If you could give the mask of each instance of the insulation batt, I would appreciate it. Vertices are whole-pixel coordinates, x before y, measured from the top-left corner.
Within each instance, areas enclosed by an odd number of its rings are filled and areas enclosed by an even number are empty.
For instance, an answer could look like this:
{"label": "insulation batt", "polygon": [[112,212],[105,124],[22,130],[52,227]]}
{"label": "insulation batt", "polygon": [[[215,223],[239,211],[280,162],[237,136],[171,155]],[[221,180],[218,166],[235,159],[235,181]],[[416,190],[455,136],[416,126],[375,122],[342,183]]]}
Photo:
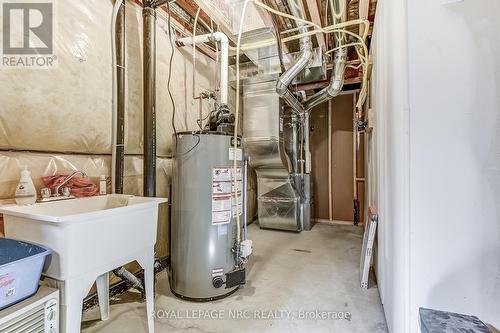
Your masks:
{"label": "insulation batt", "polygon": [[[0,148],[43,151],[72,152],[97,155],[111,153],[112,83],[111,18],[113,1],[89,0],[85,1],[53,1],[54,13],[54,54],[58,57],[53,69],[0,69]],[[126,79],[127,93],[125,123],[125,146],[127,154],[142,154],[143,145],[142,80],[142,8],[131,1],[127,1],[126,14],[127,75]],[[166,90],[171,50],[163,10],[158,10],[157,31],[157,147],[159,156],[171,156],[172,138],[173,131],[171,126],[172,104]],[[175,124],[178,131],[194,130],[199,128],[196,122],[199,112],[199,102],[192,99],[192,57],[190,48],[175,48],[172,67],[174,80],[171,86],[176,108]],[[196,93],[215,88],[216,63],[198,51],[197,56]],[[210,112],[209,103],[202,102],[202,111],[204,116]]]}

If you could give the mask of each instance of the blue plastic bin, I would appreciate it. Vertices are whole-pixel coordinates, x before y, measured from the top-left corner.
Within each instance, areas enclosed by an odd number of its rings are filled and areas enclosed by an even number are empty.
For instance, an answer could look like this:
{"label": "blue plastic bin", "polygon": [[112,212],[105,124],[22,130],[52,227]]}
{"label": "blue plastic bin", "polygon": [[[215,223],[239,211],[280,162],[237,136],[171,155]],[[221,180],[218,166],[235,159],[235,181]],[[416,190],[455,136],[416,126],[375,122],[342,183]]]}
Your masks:
{"label": "blue plastic bin", "polygon": [[5,238],[0,238],[0,310],[29,297],[37,291],[40,278],[44,265],[46,257],[52,253],[52,250],[37,244]]}

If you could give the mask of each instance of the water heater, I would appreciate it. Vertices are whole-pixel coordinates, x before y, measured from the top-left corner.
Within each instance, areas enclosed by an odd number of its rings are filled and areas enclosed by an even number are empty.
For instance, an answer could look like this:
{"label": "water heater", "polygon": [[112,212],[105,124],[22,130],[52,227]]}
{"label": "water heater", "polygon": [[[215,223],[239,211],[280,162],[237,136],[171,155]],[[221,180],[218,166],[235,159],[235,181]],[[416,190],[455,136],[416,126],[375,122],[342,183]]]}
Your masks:
{"label": "water heater", "polygon": [[[243,156],[241,138],[237,138],[236,143],[233,135],[222,132],[204,131],[178,133],[177,137],[172,184],[172,201],[170,287],[173,293],[180,298],[198,301],[208,301],[224,297],[235,291],[244,280],[244,270],[239,266],[236,244],[236,213],[240,215],[241,224],[243,221]],[[235,176],[233,167],[234,155],[238,163]],[[238,192],[238,199],[233,195]]]}

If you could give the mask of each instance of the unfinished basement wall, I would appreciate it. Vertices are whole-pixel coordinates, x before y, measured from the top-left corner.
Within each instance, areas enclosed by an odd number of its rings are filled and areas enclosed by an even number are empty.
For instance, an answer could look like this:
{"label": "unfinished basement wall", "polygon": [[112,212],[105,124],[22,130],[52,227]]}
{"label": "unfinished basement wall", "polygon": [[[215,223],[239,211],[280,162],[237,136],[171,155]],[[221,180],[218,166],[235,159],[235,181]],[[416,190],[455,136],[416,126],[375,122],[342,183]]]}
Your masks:
{"label": "unfinished basement wall", "polygon": [[[100,174],[110,177],[111,161],[112,77],[111,30],[112,1],[94,0],[90,1],[55,1],[54,53],[57,57],[57,67],[48,70],[20,69],[0,69],[0,199],[12,198],[19,178],[19,167],[26,164],[31,171],[37,189],[43,188],[40,177],[49,175],[65,174],[82,169],[97,185]],[[143,114],[142,109],[142,9],[131,1],[127,1],[126,29],[127,35],[127,105],[125,123],[126,146],[124,193],[142,195]],[[157,34],[157,195],[168,197],[172,164],[172,106],[167,91],[167,83],[169,68],[170,47],[165,12],[158,10]],[[192,57],[190,48],[176,49],[172,69],[172,91],[176,107],[175,123],[177,131],[195,130],[199,128],[196,122],[199,115],[199,102],[192,99]],[[215,87],[216,62],[197,52],[196,93]],[[168,208],[161,207],[158,244],[160,255],[166,255],[168,251],[167,240]],[[205,101],[202,106],[204,116],[211,110]],[[231,105],[234,99],[234,92],[229,94]]]}
{"label": "unfinished basement wall", "polygon": [[372,111],[370,116],[374,129],[368,141],[368,149],[374,149],[368,154],[369,202],[378,207],[380,223],[376,264],[377,276],[390,332],[419,332],[418,309],[424,307],[475,315],[484,321],[500,327],[500,159],[500,63],[497,58],[500,53],[499,20],[500,4],[497,0],[461,1],[419,1],[379,0],[373,44],[374,68],[372,82]]}
{"label": "unfinished basement wall", "polygon": [[[312,129],[311,134],[312,172],[314,183],[314,219],[321,221],[335,221],[345,223],[354,223],[354,174],[353,161],[354,157],[353,116],[354,93],[344,93],[331,100],[332,106],[329,112],[329,103],[323,103],[313,109],[310,122]],[[359,178],[363,178],[364,159],[363,142],[361,142],[358,149],[356,145],[356,150],[358,157],[357,173]],[[358,222],[363,222],[364,199],[363,192],[363,184],[358,181],[358,199],[360,203],[360,214]],[[329,124],[331,128],[331,148],[329,145]],[[331,165],[327,159],[331,158]],[[327,151],[331,149],[331,154]]]}

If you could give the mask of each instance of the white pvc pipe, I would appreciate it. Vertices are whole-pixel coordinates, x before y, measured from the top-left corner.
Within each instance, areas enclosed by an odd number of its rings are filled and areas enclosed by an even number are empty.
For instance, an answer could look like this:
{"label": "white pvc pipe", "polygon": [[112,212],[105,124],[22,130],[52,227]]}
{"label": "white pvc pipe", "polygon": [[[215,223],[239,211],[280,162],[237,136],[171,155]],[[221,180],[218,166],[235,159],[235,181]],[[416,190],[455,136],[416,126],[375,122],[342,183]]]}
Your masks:
{"label": "white pvc pipe", "polygon": [[205,43],[213,41],[221,43],[221,60],[220,71],[221,75],[220,80],[220,105],[228,105],[228,72],[229,42],[228,38],[224,33],[220,32],[216,32],[210,34],[200,35],[193,37],[189,37],[179,38],[176,42],[178,46],[182,46],[189,45]]}

